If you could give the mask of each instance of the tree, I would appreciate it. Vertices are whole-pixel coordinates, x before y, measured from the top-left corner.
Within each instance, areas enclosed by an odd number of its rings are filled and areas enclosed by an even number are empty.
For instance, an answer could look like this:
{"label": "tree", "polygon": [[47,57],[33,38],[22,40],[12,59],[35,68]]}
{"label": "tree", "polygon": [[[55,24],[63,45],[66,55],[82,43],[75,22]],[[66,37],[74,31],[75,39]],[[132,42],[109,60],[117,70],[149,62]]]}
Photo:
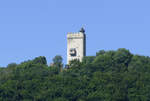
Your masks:
{"label": "tree", "polygon": [[96,56],[85,56],[83,59],[83,63],[88,64],[92,63],[94,61],[95,57]]}
{"label": "tree", "polygon": [[17,66],[17,64],[15,63],[11,63],[7,65],[7,68],[12,68]]}
{"label": "tree", "polygon": [[105,54],[106,52],[104,50],[100,50],[100,51],[96,53],[96,56]]}
{"label": "tree", "polygon": [[123,63],[123,65],[124,63],[127,67],[128,65],[131,60],[133,55],[130,53],[130,51],[123,48],[121,48],[117,50],[114,56],[114,59],[117,64]]}
{"label": "tree", "polygon": [[80,62],[78,59],[73,59],[75,60],[71,60],[69,66],[71,67],[69,68],[79,67],[81,63]]}
{"label": "tree", "polygon": [[32,60],[27,61],[17,65],[13,64],[9,64],[6,68],[0,68],[0,101],[150,101],[150,57],[135,55],[131,54],[128,50],[124,49],[120,49],[116,51],[102,51],[96,56],[85,57],[81,63],[79,60],[74,60],[70,62],[70,68],[66,69],[61,72],[59,68],[62,67],[62,57],[58,55],[54,57],[53,61],[54,63],[53,68],[48,68],[46,64],[46,57],[38,57]]}
{"label": "tree", "polygon": [[46,65],[47,63],[46,57],[42,56],[35,58],[32,63],[35,64],[42,64]]}
{"label": "tree", "polygon": [[62,67],[64,65],[62,63],[63,59],[60,55],[56,55],[53,59],[53,62],[54,66],[58,67]]}

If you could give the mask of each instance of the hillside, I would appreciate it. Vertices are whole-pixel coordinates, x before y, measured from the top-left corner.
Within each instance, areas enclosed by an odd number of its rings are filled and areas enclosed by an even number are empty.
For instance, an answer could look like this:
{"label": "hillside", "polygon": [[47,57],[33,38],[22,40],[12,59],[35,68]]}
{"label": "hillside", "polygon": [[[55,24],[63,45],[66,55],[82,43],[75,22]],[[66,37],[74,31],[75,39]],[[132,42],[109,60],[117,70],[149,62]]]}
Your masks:
{"label": "hillside", "polygon": [[124,49],[119,49],[116,51],[106,51],[102,50],[96,53],[96,56],[88,56],[83,59],[83,63],[76,60],[71,62],[70,68],[61,70],[61,65],[62,67],[61,61],[55,61],[54,66],[48,66],[45,57],[38,57],[33,60],[23,62],[19,64],[10,64],[5,68],[0,68],[0,101],[150,101],[150,57],[143,56],[131,54],[128,50]]}

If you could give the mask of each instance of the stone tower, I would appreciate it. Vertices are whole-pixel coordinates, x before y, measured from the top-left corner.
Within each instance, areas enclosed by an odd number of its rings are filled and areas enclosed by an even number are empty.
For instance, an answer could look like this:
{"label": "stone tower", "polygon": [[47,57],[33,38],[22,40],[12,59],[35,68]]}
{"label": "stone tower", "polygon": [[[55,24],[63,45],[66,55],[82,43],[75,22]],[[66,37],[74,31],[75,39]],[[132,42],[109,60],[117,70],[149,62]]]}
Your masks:
{"label": "stone tower", "polygon": [[80,60],[81,62],[84,56],[86,56],[86,37],[84,28],[80,28],[82,29],[78,32],[76,33],[68,33],[67,36],[67,63],[68,65],[70,61],[76,59]]}

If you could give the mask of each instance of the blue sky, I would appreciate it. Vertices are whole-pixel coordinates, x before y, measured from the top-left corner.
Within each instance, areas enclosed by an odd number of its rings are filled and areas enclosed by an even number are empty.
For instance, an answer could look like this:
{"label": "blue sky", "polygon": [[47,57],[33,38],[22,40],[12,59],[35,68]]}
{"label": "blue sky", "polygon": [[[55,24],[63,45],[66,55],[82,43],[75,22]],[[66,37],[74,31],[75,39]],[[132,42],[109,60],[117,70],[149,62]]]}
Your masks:
{"label": "blue sky", "polygon": [[85,27],[87,38],[87,55],[95,55],[97,51],[104,49],[105,50],[115,50],[119,48],[124,48],[129,49],[132,53],[137,54],[143,55],[150,56],[150,45],[149,47],[150,39],[150,0],[0,0],[0,66],[8,66],[6,65],[13,62],[17,63],[40,56],[47,56],[48,65],[51,62],[53,57],[58,54],[62,55],[64,59],[64,63],[66,63],[66,36],[67,32],[78,32],[81,27]]}

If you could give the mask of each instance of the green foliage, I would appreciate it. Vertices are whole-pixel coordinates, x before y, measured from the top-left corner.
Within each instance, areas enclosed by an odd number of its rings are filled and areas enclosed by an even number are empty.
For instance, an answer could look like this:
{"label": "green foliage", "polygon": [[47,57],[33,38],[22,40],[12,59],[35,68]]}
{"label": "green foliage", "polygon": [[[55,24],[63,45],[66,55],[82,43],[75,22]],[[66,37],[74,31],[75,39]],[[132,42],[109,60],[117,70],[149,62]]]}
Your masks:
{"label": "green foliage", "polygon": [[105,51],[104,50],[100,50],[100,51],[96,53],[96,56],[105,54]]}
{"label": "green foliage", "polygon": [[83,61],[84,64],[89,64],[93,62],[95,58],[95,56],[85,56],[82,61]]}
{"label": "green foliage", "polygon": [[58,67],[62,67],[62,62],[63,60],[61,56],[60,55],[56,55],[53,59],[54,66]]}
{"label": "green foliage", "polygon": [[70,61],[69,67],[72,68],[80,67],[80,63],[81,64],[79,60],[75,59],[75,60]]}
{"label": "green foliage", "polygon": [[42,56],[35,58],[33,61],[34,64],[45,64],[46,66],[47,62],[47,61],[45,57],[43,56]]}
{"label": "green foliage", "polygon": [[7,68],[13,68],[17,66],[17,64],[15,63],[11,63],[7,65]]}
{"label": "green foliage", "polygon": [[7,68],[0,68],[0,101],[150,101],[150,58],[144,56],[134,55],[129,52],[129,50],[123,49],[119,49],[116,51],[103,51],[105,50],[100,51],[94,56],[90,56],[84,57],[83,62],[76,60],[71,61],[69,69],[65,69],[60,73],[60,68],[62,65],[62,56],[57,56],[53,59],[54,65],[49,67],[47,64],[45,57],[38,57],[33,60],[31,60],[18,64],[12,63],[7,66]]}

